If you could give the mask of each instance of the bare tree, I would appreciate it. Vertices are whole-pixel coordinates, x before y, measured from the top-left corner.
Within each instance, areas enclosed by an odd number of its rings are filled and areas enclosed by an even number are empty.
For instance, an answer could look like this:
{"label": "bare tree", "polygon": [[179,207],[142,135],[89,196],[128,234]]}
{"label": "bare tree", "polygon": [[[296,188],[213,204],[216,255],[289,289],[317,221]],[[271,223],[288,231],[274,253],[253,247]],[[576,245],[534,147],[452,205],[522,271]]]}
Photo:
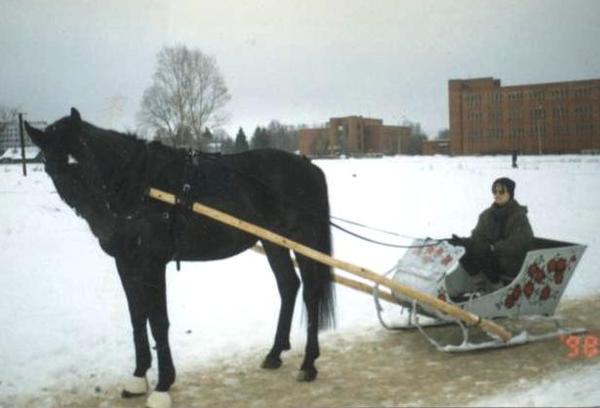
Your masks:
{"label": "bare tree", "polygon": [[298,128],[290,125],[283,124],[276,120],[271,120],[267,128],[271,147],[292,152],[298,151]]}
{"label": "bare tree", "polygon": [[412,155],[417,155],[422,153],[423,142],[427,140],[427,136],[418,122],[409,122],[408,126],[410,127],[411,131],[407,149],[405,153]]}
{"label": "bare tree", "polygon": [[177,146],[203,147],[202,135],[206,127],[216,128],[227,122],[227,114],[224,109],[231,98],[223,77],[217,65],[215,58],[204,54],[199,50],[190,50],[184,46],[176,47],[165,47],[158,53],[156,70],[153,76],[153,83],[144,93],[138,120],[140,127],[151,132],[154,136],[169,144]]}
{"label": "bare tree", "polygon": [[440,131],[439,129],[436,139],[439,140],[448,140],[449,138],[449,129],[441,129]]}
{"label": "bare tree", "polygon": [[9,122],[14,121],[18,113],[18,108],[13,108],[1,105],[0,106],[0,134],[3,133]]}

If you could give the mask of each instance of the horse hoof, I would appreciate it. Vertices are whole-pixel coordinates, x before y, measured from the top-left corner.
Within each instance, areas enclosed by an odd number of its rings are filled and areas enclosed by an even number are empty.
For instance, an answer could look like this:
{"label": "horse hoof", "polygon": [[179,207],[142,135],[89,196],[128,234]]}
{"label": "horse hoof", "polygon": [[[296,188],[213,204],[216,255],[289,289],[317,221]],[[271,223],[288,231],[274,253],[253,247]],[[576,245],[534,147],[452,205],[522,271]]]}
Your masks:
{"label": "horse hoof", "polygon": [[312,369],[308,369],[300,370],[296,378],[298,382],[311,382],[315,380],[317,376],[318,372],[315,368],[310,368]]}
{"label": "horse hoof", "polygon": [[134,376],[129,378],[124,385],[121,396],[126,399],[138,397],[146,395],[148,388],[148,383],[146,377],[138,377]]}
{"label": "horse hoof", "polygon": [[276,369],[280,368],[282,364],[282,360],[278,357],[273,357],[267,356],[261,365],[261,368],[266,369]]}
{"label": "horse hoof", "polygon": [[171,404],[172,405],[170,396],[168,392],[153,391],[150,395],[146,402],[146,408],[171,408]]}

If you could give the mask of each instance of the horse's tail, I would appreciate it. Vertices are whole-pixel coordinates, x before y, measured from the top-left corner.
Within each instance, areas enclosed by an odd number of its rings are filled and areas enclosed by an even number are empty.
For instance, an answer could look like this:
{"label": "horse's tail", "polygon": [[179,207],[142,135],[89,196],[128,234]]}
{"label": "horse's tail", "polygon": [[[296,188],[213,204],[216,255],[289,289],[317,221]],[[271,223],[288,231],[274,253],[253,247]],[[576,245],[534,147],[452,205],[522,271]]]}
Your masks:
{"label": "horse's tail", "polygon": [[[309,273],[311,275],[309,278],[315,286],[315,288],[319,312],[318,318],[319,329],[335,328],[335,294],[332,267],[320,262],[314,261]],[[319,198],[318,208],[319,218],[314,220],[313,231],[316,247],[315,249],[328,255],[332,255],[332,238],[330,224],[329,225],[330,214],[327,183],[324,174],[321,169],[315,166],[318,176],[316,185],[318,185],[320,190],[317,195]]]}
{"label": "horse's tail", "polygon": [[[318,303],[319,305],[319,329],[335,328],[335,294],[333,276],[333,271],[331,266],[320,263],[318,263],[316,278],[316,283],[319,289]],[[332,255],[332,248],[331,231],[329,223],[324,223],[319,231],[320,243],[320,250],[328,255]],[[329,210],[326,215],[329,217]]]}

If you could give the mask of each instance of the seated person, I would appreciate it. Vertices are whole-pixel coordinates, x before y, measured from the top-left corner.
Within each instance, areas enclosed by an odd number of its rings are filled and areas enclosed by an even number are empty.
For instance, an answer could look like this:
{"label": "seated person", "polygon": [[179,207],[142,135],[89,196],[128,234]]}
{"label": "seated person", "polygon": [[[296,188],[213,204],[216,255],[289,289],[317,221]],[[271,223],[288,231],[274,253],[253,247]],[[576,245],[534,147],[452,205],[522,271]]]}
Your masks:
{"label": "seated person", "polygon": [[527,252],[533,247],[534,237],[527,215],[527,207],[520,205],[514,198],[516,183],[511,179],[504,177],[494,181],[492,185],[492,192],[494,196],[494,203],[480,214],[478,221],[469,238],[461,238],[455,235],[447,241],[451,244],[464,246],[466,251],[460,262],[466,272],[475,277],[478,286],[482,289],[492,290],[497,289],[507,282],[503,282],[501,277],[515,277],[519,272]]}

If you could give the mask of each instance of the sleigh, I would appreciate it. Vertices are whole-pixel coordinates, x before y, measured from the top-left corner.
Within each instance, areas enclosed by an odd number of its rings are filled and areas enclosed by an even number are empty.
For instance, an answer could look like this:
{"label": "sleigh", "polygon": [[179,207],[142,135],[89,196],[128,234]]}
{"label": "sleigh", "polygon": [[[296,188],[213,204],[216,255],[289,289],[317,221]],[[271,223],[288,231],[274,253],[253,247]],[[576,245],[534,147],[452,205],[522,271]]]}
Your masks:
{"label": "sleigh", "polygon": [[[541,238],[535,238],[534,249],[528,251],[517,277],[502,277],[502,287],[482,291],[476,284],[475,278],[465,271],[458,261],[465,251],[463,247],[451,245],[445,241],[432,243],[426,240],[416,240],[392,269],[393,279],[486,319],[503,319],[506,325],[517,325],[513,330],[513,336],[507,343],[493,337],[473,335],[474,328],[465,325],[460,321],[437,310],[422,304],[400,293],[392,292],[393,297],[401,306],[399,312],[384,310],[376,293],[377,314],[385,328],[400,329],[416,328],[440,351],[454,352],[485,348],[502,347],[584,332],[584,328],[564,327],[555,312],[562,296],[586,248],[584,245]],[[447,339],[436,339],[425,327],[453,324],[460,326],[460,344],[453,344]]]}

